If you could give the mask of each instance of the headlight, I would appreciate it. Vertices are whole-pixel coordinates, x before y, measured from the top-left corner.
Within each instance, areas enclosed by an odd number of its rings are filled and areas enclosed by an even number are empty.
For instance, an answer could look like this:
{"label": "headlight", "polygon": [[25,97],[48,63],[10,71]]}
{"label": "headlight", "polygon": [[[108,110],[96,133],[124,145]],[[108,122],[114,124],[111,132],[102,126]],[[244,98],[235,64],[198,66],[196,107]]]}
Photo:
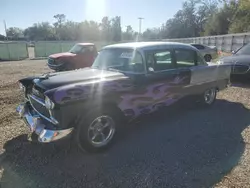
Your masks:
{"label": "headlight", "polygon": [[18,82],[20,90],[25,92],[25,86],[20,82]]}
{"label": "headlight", "polygon": [[45,100],[45,107],[50,110],[54,108],[54,104],[46,95]]}

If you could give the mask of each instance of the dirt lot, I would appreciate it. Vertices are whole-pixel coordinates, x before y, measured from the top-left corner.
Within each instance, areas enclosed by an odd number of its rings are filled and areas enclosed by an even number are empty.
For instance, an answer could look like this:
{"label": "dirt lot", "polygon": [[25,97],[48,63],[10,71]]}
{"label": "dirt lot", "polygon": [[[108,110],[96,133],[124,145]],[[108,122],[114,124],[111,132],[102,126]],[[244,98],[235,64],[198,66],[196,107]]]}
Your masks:
{"label": "dirt lot", "polygon": [[20,78],[41,73],[48,71],[45,65],[45,61],[40,60],[34,61],[27,61],[17,62],[0,62],[0,69],[0,143],[0,188],[20,187],[26,187],[118,187],[222,187],[250,187],[250,149],[249,145],[250,139],[250,130],[248,126],[250,122],[250,88],[245,85],[237,85],[220,93],[214,106],[208,109],[197,109],[197,107],[186,106],[175,110],[158,112],[148,117],[144,120],[131,126],[128,131],[123,134],[116,145],[105,153],[92,155],[80,153],[76,150],[68,151],[49,145],[39,145],[30,143],[26,138],[29,132],[27,128],[15,113],[15,108],[22,98],[15,81]]}

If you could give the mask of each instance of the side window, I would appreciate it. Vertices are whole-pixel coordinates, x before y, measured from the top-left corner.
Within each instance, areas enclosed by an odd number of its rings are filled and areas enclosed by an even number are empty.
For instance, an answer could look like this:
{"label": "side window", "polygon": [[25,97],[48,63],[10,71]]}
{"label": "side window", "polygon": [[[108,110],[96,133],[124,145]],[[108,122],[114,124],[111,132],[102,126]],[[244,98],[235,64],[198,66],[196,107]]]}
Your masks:
{"label": "side window", "polygon": [[170,50],[162,50],[160,51],[151,53],[147,58],[147,63],[148,67],[153,67],[155,71],[158,71],[171,69],[173,68],[171,52]]}
{"label": "side window", "polygon": [[83,46],[81,50],[81,54],[87,54],[95,52],[94,51],[94,47],[92,46]]}
{"label": "side window", "polygon": [[196,65],[195,60],[196,52],[192,50],[178,49],[179,50],[175,50],[176,62],[178,68],[182,68],[195,66]]}
{"label": "side window", "polygon": [[94,50],[94,47],[92,46],[88,46],[88,50],[91,52],[95,51]]}

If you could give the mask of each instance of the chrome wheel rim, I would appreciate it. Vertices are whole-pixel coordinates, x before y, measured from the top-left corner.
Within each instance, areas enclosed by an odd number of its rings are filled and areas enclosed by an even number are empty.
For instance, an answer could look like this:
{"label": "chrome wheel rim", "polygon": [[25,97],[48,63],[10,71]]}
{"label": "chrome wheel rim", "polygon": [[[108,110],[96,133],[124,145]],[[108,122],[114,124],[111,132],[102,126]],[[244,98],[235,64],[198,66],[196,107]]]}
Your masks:
{"label": "chrome wheel rim", "polygon": [[114,121],[111,117],[107,116],[99,116],[101,117],[97,117],[90,125],[88,129],[88,139],[91,144],[96,147],[101,147],[107,145],[112,139],[114,135],[115,131],[115,125]]}
{"label": "chrome wheel rim", "polygon": [[204,97],[205,101],[207,104],[211,104],[214,100],[215,98],[216,90],[214,89],[210,89],[208,90],[204,93]]}

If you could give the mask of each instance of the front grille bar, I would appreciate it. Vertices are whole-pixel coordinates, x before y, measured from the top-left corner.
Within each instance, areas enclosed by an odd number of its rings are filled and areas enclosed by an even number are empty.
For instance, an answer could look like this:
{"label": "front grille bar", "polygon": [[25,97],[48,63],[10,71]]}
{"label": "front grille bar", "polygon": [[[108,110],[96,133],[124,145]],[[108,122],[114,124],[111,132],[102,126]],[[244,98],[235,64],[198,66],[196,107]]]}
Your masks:
{"label": "front grille bar", "polygon": [[[59,124],[59,122],[55,119],[53,117],[49,118],[40,113],[33,105],[31,101],[30,103],[31,105],[34,110],[43,118],[51,123],[55,124]],[[31,98],[36,101],[40,104],[44,106],[45,106],[45,104],[43,100],[38,98],[33,95],[28,95],[29,98]],[[29,100],[30,102],[30,99]]]}
{"label": "front grille bar", "polygon": [[30,99],[31,98],[40,104],[44,106],[45,106],[45,101],[33,95],[29,95]]}

